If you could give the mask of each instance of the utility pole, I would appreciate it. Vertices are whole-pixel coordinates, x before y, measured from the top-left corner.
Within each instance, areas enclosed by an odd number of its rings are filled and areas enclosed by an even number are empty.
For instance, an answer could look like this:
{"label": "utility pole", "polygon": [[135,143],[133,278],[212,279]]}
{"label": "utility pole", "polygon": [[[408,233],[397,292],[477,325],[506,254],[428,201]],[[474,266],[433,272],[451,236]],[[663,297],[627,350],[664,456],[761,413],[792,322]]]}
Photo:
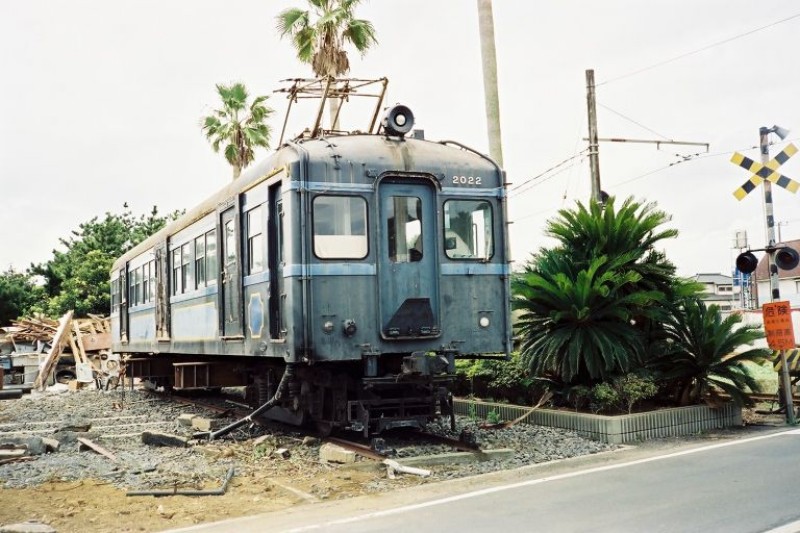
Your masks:
{"label": "utility pole", "polygon": [[[775,229],[771,184],[770,180],[763,180],[763,199],[766,222],[766,234],[767,248],[769,249],[768,258],[769,276],[772,302],[780,300],[779,279],[778,268],[775,261],[776,250]],[[784,396],[787,424],[795,425],[793,398],[790,379],[785,350],[780,350],[781,370],[780,380]],[[776,131],[776,127],[770,128],[762,127],[759,129],[761,161],[764,166],[770,161],[769,154],[769,143],[768,139],[769,133]]]}
{"label": "utility pole", "polygon": [[602,202],[601,193],[599,159],[599,150],[597,126],[594,69],[585,70],[587,94],[588,125],[589,139],[589,155],[591,175],[591,198],[598,203]]}
{"label": "utility pole", "polygon": [[490,151],[490,155],[501,168],[503,166],[498,88],[496,55],[492,6],[492,0],[477,0],[478,13],[485,98],[485,105]]}

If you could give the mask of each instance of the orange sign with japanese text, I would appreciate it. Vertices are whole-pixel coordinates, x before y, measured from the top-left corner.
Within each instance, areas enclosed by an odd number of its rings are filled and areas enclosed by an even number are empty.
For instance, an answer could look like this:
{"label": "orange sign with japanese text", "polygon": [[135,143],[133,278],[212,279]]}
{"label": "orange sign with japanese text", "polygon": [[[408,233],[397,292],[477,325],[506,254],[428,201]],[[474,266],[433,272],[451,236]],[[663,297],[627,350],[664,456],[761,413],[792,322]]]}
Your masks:
{"label": "orange sign with japanese text", "polygon": [[789,301],[779,301],[766,304],[762,307],[764,326],[769,347],[774,350],[785,350],[796,348],[791,315],[791,309]]}

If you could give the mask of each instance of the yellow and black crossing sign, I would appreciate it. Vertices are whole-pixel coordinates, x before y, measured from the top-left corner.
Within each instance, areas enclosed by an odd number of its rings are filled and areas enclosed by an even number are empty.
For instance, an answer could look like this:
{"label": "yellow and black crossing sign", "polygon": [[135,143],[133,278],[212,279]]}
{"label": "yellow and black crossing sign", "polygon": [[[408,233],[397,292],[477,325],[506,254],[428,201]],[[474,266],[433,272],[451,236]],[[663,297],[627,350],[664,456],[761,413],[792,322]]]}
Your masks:
{"label": "yellow and black crossing sign", "polygon": [[[785,350],[785,354],[788,368],[790,373],[797,373],[800,366],[800,349]],[[779,350],[774,350],[771,358],[772,360],[773,366],[776,372],[780,372],[782,367],[781,359]]]}
{"label": "yellow and black crossing sign", "polygon": [[741,167],[753,172],[753,176],[733,193],[738,200],[742,200],[745,196],[763,182],[765,179],[780,186],[795,194],[800,187],[800,183],[777,172],[777,169],[799,150],[793,144],[789,144],[779,153],[765,164],[757,162],[737,152],[732,156],[731,161]]}

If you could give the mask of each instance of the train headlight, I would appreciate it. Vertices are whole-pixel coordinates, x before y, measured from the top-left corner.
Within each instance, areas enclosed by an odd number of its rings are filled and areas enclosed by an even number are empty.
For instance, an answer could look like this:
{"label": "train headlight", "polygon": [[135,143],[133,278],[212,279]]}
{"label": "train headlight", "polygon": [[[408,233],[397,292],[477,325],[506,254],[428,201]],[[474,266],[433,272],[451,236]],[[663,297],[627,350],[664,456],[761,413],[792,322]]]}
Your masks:
{"label": "train headlight", "polygon": [[347,319],[343,321],[343,333],[349,337],[352,336],[356,333],[357,329],[356,322],[352,319]]}
{"label": "train headlight", "polygon": [[327,321],[323,324],[322,328],[324,333],[328,334],[332,333],[334,329],[334,325],[332,321]]}
{"label": "train headlight", "polygon": [[480,327],[485,328],[489,327],[490,323],[490,321],[488,317],[484,316],[479,319],[479,323]]}

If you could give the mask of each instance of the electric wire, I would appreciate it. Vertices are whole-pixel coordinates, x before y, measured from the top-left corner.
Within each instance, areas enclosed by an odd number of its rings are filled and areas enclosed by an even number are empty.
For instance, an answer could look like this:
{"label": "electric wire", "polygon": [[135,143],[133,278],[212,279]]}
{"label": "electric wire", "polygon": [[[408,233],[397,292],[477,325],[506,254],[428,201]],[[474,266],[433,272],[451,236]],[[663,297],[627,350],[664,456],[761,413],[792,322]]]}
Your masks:
{"label": "electric wire", "polygon": [[673,57],[631,72],[596,84],[595,87],[605,85],[637,75],[643,72],[651,70],[664,65],[684,58],[739,39],[794,19],[800,17],[800,12],[788,17],[775,21],[771,23],[728,38],[715,42],[703,47]]}
{"label": "electric wire", "polygon": [[[668,165],[647,172],[626,180],[610,185],[610,187],[614,187],[632,182],[649,176],[685,162],[694,161],[711,157],[716,157],[733,154],[737,152],[744,152],[748,150],[758,149],[758,146],[752,146],[750,147],[736,150],[732,150],[709,153],[699,153],[688,155],[675,154],[676,156],[684,158],[681,160],[672,162]],[[771,145],[775,143],[770,143]]]}
{"label": "electric wire", "polygon": [[630,122],[666,140],[673,140],[665,136],[642,124],[603,104],[597,101],[597,105],[609,111]]}
{"label": "electric wire", "polygon": [[510,198],[528,190],[534,186],[545,182],[571,167],[564,168],[548,176],[547,175],[566,164],[574,160],[583,156],[588,152],[588,148],[571,156],[535,176],[527,179],[510,189]]}

